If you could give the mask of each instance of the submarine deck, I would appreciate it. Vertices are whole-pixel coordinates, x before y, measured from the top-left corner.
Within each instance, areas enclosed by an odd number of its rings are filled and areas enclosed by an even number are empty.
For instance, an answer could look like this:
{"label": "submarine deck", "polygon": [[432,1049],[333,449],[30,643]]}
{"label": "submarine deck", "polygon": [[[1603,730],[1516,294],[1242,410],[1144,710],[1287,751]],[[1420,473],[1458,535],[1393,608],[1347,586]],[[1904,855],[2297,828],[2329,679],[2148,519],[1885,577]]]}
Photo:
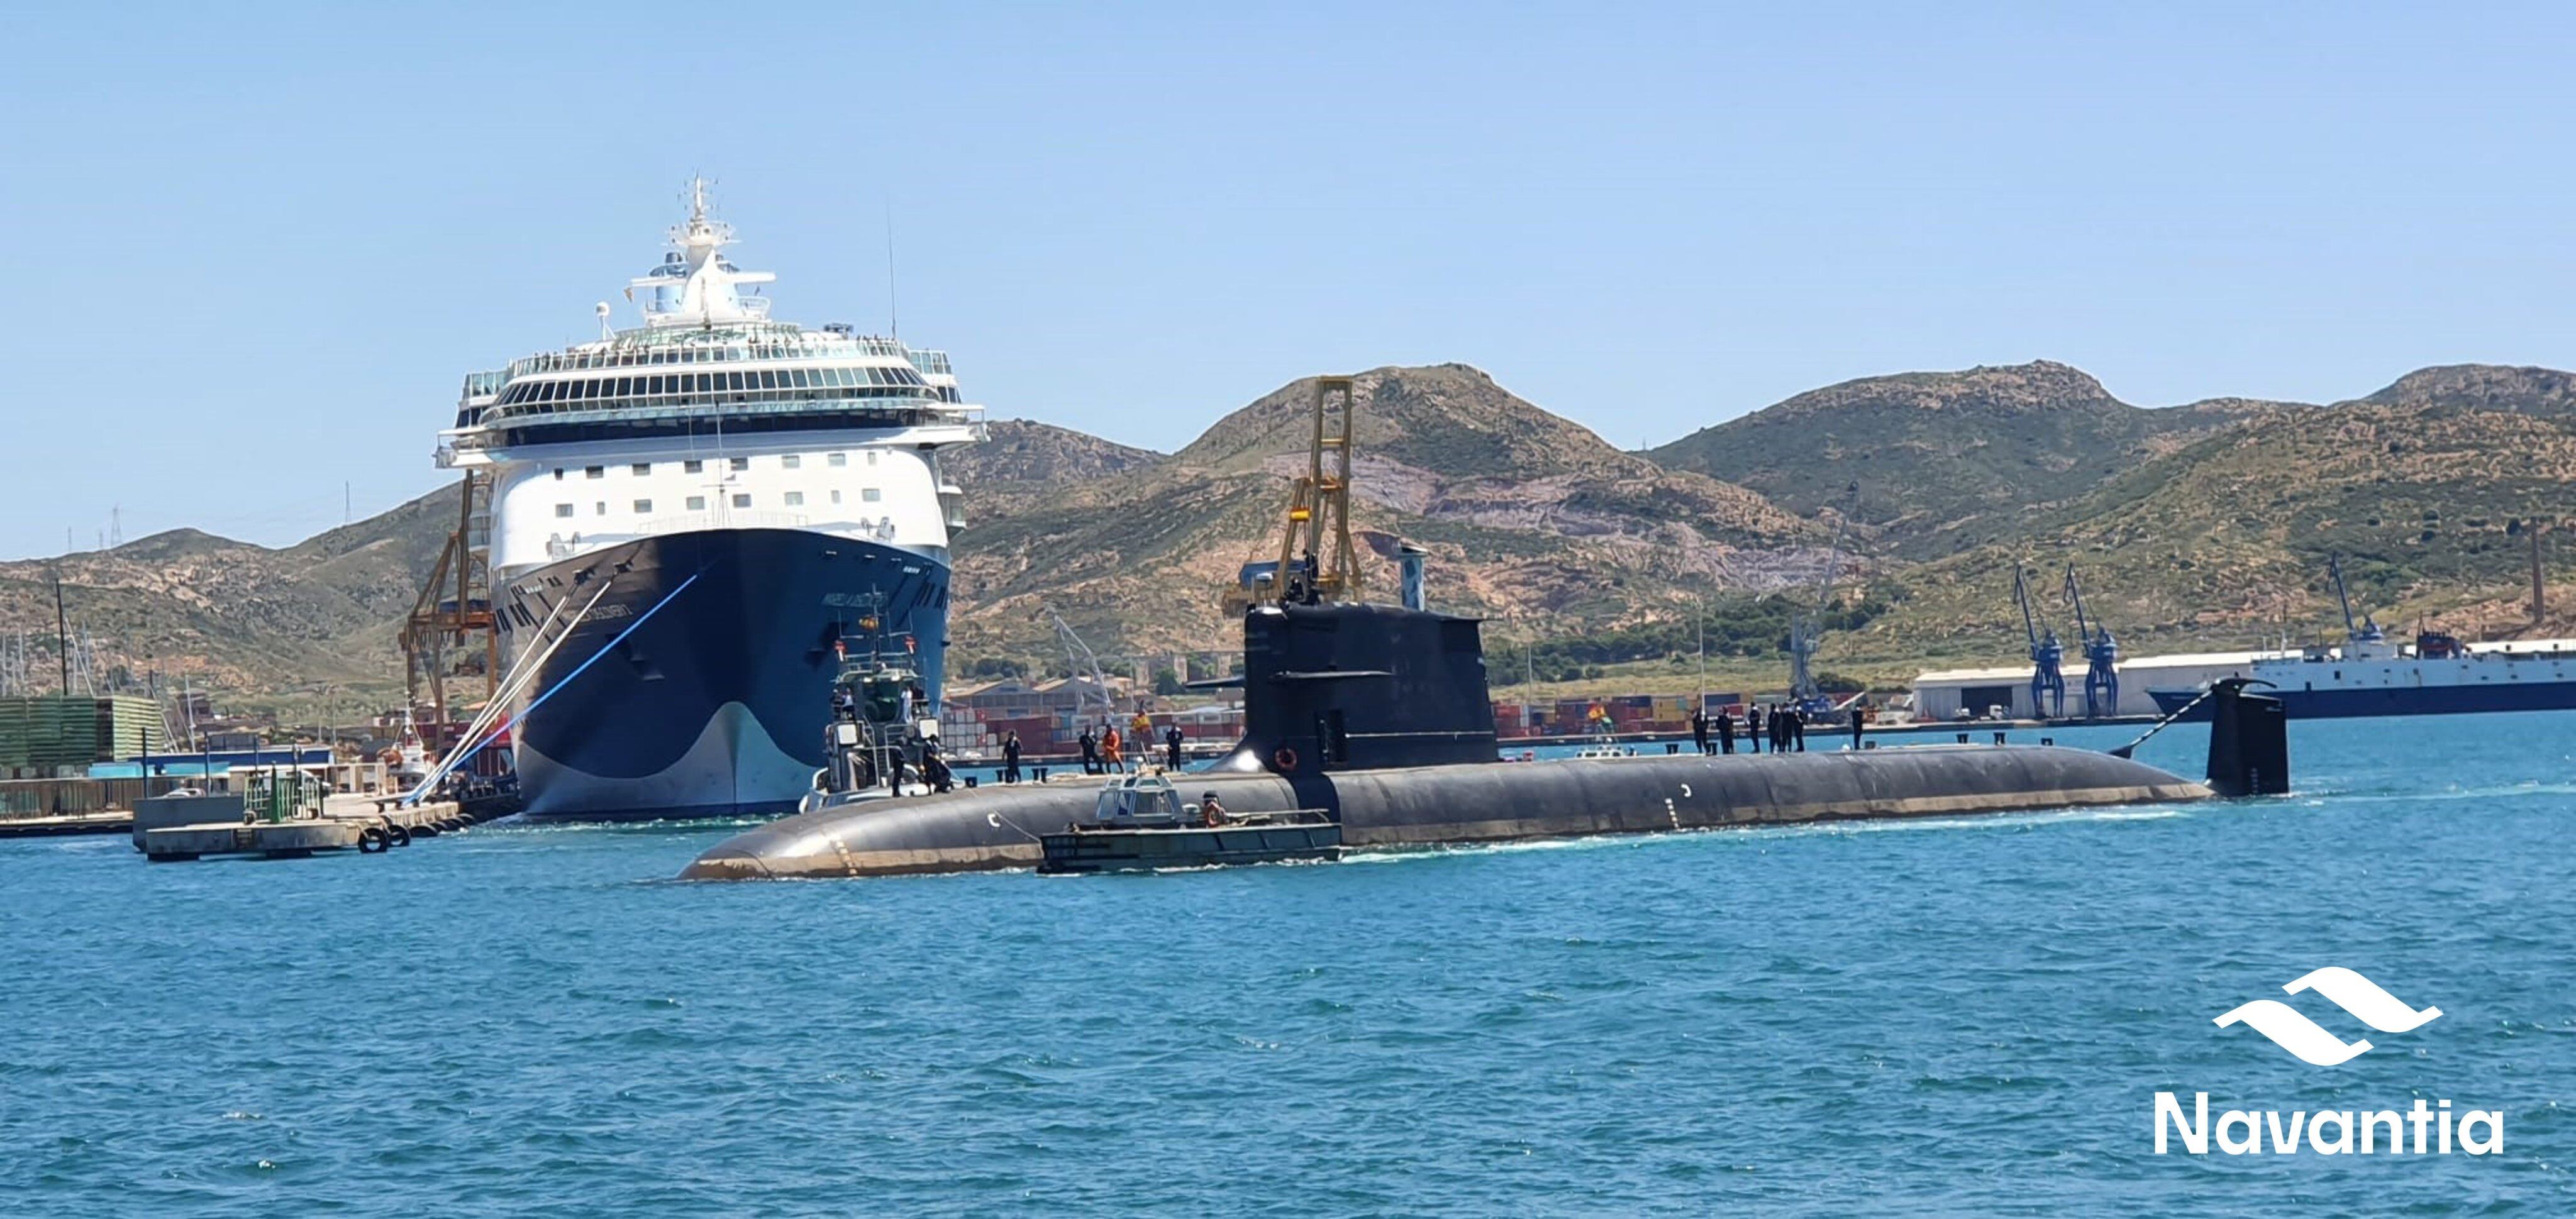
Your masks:
{"label": "submarine deck", "polygon": [[[1212,790],[1237,815],[1323,808],[1339,819],[1345,846],[1360,848],[1781,825],[1831,820],[1886,819],[2205,799],[2209,788],[2135,761],[2061,746],[1936,746],[1811,753],[1645,756],[1341,771],[1288,777],[1267,773],[1183,773],[1172,778],[1189,795]],[[684,880],[841,877],[1033,867],[1043,859],[1042,838],[1089,817],[1100,783],[1067,776],[1059,781],[974,789],[797,815],[745,832],[705,852],[681,873]]]}

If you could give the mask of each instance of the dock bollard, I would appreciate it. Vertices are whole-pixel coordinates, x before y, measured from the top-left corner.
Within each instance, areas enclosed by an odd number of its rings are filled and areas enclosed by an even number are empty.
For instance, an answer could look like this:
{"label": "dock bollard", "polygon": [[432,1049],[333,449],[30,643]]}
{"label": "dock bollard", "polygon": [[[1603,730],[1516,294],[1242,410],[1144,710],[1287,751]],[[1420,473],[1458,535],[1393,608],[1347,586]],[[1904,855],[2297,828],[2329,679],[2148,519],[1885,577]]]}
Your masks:
{"label": "dock bollard", "polygon": [[978,778],[973,776],[969,776],[964,779],[964,786],[968,789],[975,789],[978,785]]}
{"label": "dock bollard", "polygon": [[1045,766],[1033,766],[1033,781],[1041,783],[1046,782],[1049,768]]}
{"label": "dock bollard", "polygon": [[2053,737],[2042,736],[2039,740],[2039,744],[2043,746],[2053,746],[2054,742]]}
{"label": "dock bollard", "polygon": [[1993,744],[1999,746],[2003,745],[2007,743],[2007,734],[1998,730],[1998,732],[1993,733]]}
{"label": "dock bollard", "polygon": [[1679,743],[1669,742],[1665,744],[1666,755],[1678,755],[1680,751]]}
{"label": "dock bollard", "polygon": [[1965,745],[1970,743],[1970,734],[1965,732],[1961,732],[1956,735],[1956,743]]}

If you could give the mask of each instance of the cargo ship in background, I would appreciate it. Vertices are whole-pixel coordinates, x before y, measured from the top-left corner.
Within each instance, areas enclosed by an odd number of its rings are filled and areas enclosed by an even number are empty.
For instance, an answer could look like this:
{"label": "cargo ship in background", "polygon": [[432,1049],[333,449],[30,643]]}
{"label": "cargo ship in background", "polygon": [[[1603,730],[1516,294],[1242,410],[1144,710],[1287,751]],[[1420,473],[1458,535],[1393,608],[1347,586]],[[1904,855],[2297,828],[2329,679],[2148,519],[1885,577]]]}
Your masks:
{"label": "cargo ship in background", "polygon": [[613,330],[609,304],[597,305],[601,338],[468,376],[453,426],[440,434],[439,462],[489,478],[487,565],[501,653],[513,671],[511,746],[527,814],[543,818],[614,819],[773,815],[792,811],[822,765],[832,686],[853,639],[903,639],[923,715],[936,716],[944,659],[952,534],[963,526],[962,493],[940,470],[940,451],[983,438],[982,408],[964,404],[946,356],[835,324],[812,330],[770,318],[769,273],[740,271],[723,253],[734,234],[712,218],[699,180],[664,261],[627,288],[642,324]]}
{"label": "cargo ship in background", "polygon": [[[2317,645],[2258,656],[2251,661],[2247,675],[2272,687],[2258,692],[2280,699],[2288,718],[2304,719],[2576,709],[2576,640],[2537,640],[2470,644],[2440,630],[2420,629],[2412,643],[2392,641],[2368,613],[2356,620],[2338,562],[2329,563],[2329,573],[2347,629],[2343,645]],[[2207,718],[2208,704],[2194,705],[2207,687],[2149,689],[2160,711],[2169,716],[2190,709],[2186,719]]]}

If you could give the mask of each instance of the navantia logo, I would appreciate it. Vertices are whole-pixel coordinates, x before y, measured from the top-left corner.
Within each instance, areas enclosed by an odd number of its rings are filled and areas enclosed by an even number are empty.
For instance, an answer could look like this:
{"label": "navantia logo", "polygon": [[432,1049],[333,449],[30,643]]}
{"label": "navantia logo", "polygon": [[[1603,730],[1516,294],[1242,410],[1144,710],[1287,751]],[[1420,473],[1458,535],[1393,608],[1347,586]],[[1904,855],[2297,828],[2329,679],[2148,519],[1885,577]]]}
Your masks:
{"label": "navantia logo", "polygon": [[[2283,1111],[2225,1110],[2212,1125],[2208,1092],[2196,1092],[2192,1112],[2187,1116],[2175,1092],[2156,1092],[2153,1115],[2155,1154],[2168,1154],[2170,1136],[2177,1137],[2189,1154],[2207,1155],[2213,1142],[2224,1155],[2265,1153],[2282,1154],[2439,1154],[2487,1155],[2503,1149],[2502,1112],[2472,1109],[2455,1112],[2449,1098],[2432,1105],[2418,1096],[2407,1109]],[[2406,1033],[2443,1015],[2438,1006],[2417,1009],[2355,970],[2332,965],[2304,974],[2282,988],[2291,995],[2313,992],[2371,1029],[2384,1033]],[[2233,1008],[2213,1019],[2220,1029],[2244,1024],[2301,1060],[2320,1067],[2334,1067],[2371,1050],[2368,1039],[2346,1040],[2279,999],[2258,999]]]}
{"label": "navantia logo", "polygon": [[[2442,1015],[2438,1006],[2416,1010],[2359,972],[2331,965],[2305,974],[2282,987],[2285,992],[2293,995],[2312,990],[2373,1029],[2385,1033],[2403,1033],[2418,1027]],[[2365,1039],[2346,1043],[2296,1009],[2277,1000],[2259,999],[2241,1005],[2216,1017],[2214,1023],[2223,1028],[2243,1022],[2285,1050],[2315,1066],[2335,1066],[2371,1049],[2373,1044]]]}

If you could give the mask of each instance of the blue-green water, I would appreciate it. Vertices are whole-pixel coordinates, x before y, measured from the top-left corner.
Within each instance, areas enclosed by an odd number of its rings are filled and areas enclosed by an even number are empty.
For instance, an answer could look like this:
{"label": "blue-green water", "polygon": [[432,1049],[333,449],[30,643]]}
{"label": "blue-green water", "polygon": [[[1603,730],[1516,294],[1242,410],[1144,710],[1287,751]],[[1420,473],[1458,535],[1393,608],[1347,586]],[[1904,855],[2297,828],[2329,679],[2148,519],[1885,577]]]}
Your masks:
{"label": "blue-green water", "polygon": [[[120,838],[0,844],[0,1212],[14,1215],[1367,1214],[2450,1212],[2566,1214],[2575,1204],[2576,962],[2569,840],[2576,821],[2576,715],[2295,725],[2300,796],[2254,803],[1532,845],[1161,876],[1048,880],[1020,874],[783,884],[681,884],[665,879],[727,828],[489,828],[384,856],[146,866]],[[2150,1112],[2156,1090],[2210,1091],[2214,1109],[2404,1108],[2417,1096],[2505,1112],[2506,1146],[2496,1156],[2154,1156]],[[2218,1012],[2269,995],[2380,1047],[2335,1068],[2308,1066]],[[2321,965],[2354,967],[2439,1020],[2385,1035],[2281,984]],[[2146,758],[2194,771],[2202,734],[2175,729]]]}

